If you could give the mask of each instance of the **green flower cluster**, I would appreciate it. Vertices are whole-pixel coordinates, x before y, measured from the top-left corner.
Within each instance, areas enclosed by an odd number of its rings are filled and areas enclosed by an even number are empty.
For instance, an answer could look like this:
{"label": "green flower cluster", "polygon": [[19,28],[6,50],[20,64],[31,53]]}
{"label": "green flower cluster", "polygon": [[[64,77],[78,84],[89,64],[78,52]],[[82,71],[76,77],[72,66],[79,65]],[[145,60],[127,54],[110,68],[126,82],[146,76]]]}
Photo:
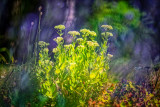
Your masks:
{"label": "green flower cluster", "polygon": [[79,45],[78,48],[85,48],[85,46],[83,45]]}
{"label": "green flower cluster", "polygon": [[108,59],[112,58],[114,56],[111,54],[107,54]]}
{"label": "green flower cluster", "polygon": [[58,43],[58,44],[62,42],[63,41],[63,37],[59,37],[52,39]]}
{"label": "green flower cluster", "polygon": [[58,52],[58,49],[57,48],[53,48],[53,51],[51,52],[56,53]]}
{"label": "green flower cluster", "polygon": [[104,32],[100,34],[103,36],[113,36],[113,34],[109,32]]}
{"label": "green flower cluster", "polygon": [[107,30],[112,30],[113,29],[111,25],[102,25],[101,27],[105,29],[105,32],[101,33],[103,40],[108,39],[108,36],[112,36],[111,37],[114,35],[110,32],[107,32]]}
{"label": "green flower cluster", "polygon": [[47,53],[48,53],[49,49],[48,48],[44,48],[43,51]]}
{"label": "green flower cluster", "polygon": [[63,25],[58,25],[54,27],[55,29],[60,30],[64,30],[65,28],[65,26]]}
{"label": "green flower cluster", "polygon": [[51,61],[49,60],[43,60],[45,61],[39,60],[39,65],[43,65],[47,64],[48,66],[48,64],[52,66],[55,64]]}
{"label": "green flower cluster", "polygon": [[96,47],[100,45],[96,42],[98,41],[87,41],[87,45],[91,47]]}
{"label": "green flower cluster", "polygon": [[47,43],[43,41],[39,41],[38,44],[41,48],[48,46],[49,46],[49,43]]}
{"label": "green flower cluster", "polygon": [[77,31],[69,31],[68,34],[69,34],[74,37],[74,36],[79,35],[81,34]]}
{"label": "green flower cluster", "polygon": [[90,35],[95,36],[97,36],[95,32],[94,31],[90,31]]}
{"label": "green flower cluster", "polygon": [[93,36],[97,36],[95,32],[93,31],[91,31],[87,29],[81,29],[80,31],[83,35],[82,34],[83,38],[85,36],[89,36],[89,35]]}
{"label": "green flower cluster", "polygon": [[83,40],[83,38],[77,38],[78,43],[79,42],[82,42]]}
{"label": "green flower cluster", "polygon": [[75,47],[71,44],[67,45],[64,45],[64,48],[68,49],[73,47]]}
{"label": "green flower cluster", "polygon": [[[49,98],[54,99],[56,95],[56,88],[55,83],[54,85],[50,75],[50,71],[52,70],[54,65],[53,61],[49,60],[51,59],[48,53],[49,51],[50,50],[46,47],[50,44],[48,43],[46,43],[42,41],[38,41],[40,42],[38,43],[41,48],[40,49],[38,63],[36,67],[36,76],[38,80],[40,87],[39,92],[41,93],[45,96]],[[54,101],[53,102],[54,104]]]}
{"label": "green flower cluster", "polygon": [[58,25],[54,27],[54,28],[58,30],[57,32],[61,37],[63,35],[62,30],[66,29],[65,28],[65,26],[63,25]]}
{"label": "green flower cluster", "polygon": [[111,25],[102,25],[101,27],[105,29],[105,30],[109,29],[107,30],[112,30],[113,29]]}

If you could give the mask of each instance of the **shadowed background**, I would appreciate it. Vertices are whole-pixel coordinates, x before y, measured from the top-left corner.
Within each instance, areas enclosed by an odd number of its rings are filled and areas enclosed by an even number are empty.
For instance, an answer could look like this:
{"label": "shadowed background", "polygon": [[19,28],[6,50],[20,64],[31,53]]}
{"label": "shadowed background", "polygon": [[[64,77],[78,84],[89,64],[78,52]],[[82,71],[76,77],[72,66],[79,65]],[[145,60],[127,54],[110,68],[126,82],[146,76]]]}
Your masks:
{"label": "shadowed background", "polygon": [[[66,28],[64,36],[66,43],[71,41],[71,37],[67,35],[67,30],[78,30],[85,27],[95,31],[99,36],[102,31],[99,27],[103,24],[108,24],[112,25],[114,29],[113,33],[115,38],[109,38],[109,48],[108,52],[114,55],[111,64],[111,71],[118,72],[117,76],[118,75],[123,78],[127,78],[130,72],[134,70],[134,75],[139,75],[142,77],[136,77],[137,81],[143,77],[144,72],[138,72],[144,69],[148,69],[159,63],[160,59],[160,35],[160,25],[159,12],[160,4],[158,0],[144,0],[146,1],[138,0],[129,0],[126,2],[121,1],[105,0],[48,0],[44,1],[40,0],[1,0],[0,3],[0,62],[4,64],[13,62],[19,64],[25,62],[27,58],[27,55],[33,53],[35,39],[35,35],[37,35],[39,15],[39,11],[38,10],[39,6],[42,6],[42,15],[40,23],[41,27],[41,34],[39,39],[50,43],[49,47],[50,51],[57,45],[53,40],[57,35],[54,29],[54,25],[63,24],[67,27]],[[97,40],[101,41],[100,35]],[[27,45],[29,40],[29,46]]]}
{"label": "shadowed background", "polygon": [[[24,63],[33,55],[35,47],[36,35],[38,35],[38,25],[40,25],[40,34],[38,40],[40,41],[42,40],[46,42],[50,43],[49,50],[50,55],[53,56],[52,50],[57,44],[52,40],[58,36],[54,28],[55,25],[64,24],[66,28],[63,35],[66,44],[71,42],[72,38],[67,34],[68,31],[73,30],[79,31],[82,28],[86,28],[95,31],[98,35],[96,39],[100,44],[101,39],[102,41],[101,34],[103,31],[100,25],[107,24],[112,25],[113,29],[112,31],[113,37],[108,39],[108,46],[109,44],[108,52],[114,56],[110,63],[110,75],[114,74],[121,79],[133,80],[137,84],[142,84],[146,83],[145,88],[151,90],[149,84],[147,76],[151,74],[152,71],[158,71],[160,64],[160,19],[160,1],[158,0],[89,0],[0,0],[0,84],[2,90],[3,90],[3,86],[7,86],[7,90],[4,88],[5,95],[9,95],[4,97],[3,96],[3,92],[4,91],[0,91],[0,99],[5,100],[4,103],[0,100],[0,104],[2,104],[10,106],[10,96],[13,102],[18,105],[24,105],[25,101],[29,101],[31,96],[34,91],[31,78],[33,78],[33,82],[35,77],[30,77],[29,72]],[[13,94],[7,94],[8,87],[11,87]],[[17,70],[12,70],[12,66],[17,66]],[[45,102],[45,98],[39,98],[44,102]],[[157,75],[153,78],[159,78]],[[19,72],[12,72],[17,71]]]}

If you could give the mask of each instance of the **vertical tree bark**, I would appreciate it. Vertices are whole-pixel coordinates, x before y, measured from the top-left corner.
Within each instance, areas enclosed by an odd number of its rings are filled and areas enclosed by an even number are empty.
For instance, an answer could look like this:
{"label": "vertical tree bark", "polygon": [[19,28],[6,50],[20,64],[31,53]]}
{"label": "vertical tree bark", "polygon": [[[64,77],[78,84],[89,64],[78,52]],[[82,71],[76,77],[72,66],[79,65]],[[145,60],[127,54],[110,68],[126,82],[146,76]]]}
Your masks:
{"label": "vertical tree bark", "polygon": [[65,14],[65,19],[64,23],[66,27],[67,28],[71,27],[74,28],[75,16],[75,0],[67,0],[67,8],[65,13],[66,15]]}
{"label": "vertical tree bark", "polygon": [[75,27],[75,0],[67,0],[66,4],[67,6],[65,13],[65,15],[64,24],[66,28],[65,33],[65,37],[64,38],[66,41],[66,43],[71,43],[72,41],[72,37],[67,35],[67,31],[70,29],[74,29]]}

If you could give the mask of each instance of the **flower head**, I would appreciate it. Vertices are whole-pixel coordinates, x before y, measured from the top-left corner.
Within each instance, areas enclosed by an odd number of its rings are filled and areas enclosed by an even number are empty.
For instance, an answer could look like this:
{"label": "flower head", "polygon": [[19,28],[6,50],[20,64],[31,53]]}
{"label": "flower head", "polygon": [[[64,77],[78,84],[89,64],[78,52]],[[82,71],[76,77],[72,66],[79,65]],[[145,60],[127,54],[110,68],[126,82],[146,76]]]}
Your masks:
{"label": "flower head", "polygon": [[56,53],[58,52],[58,49],[57,48],[53,48],[53,51],[51,52]]}
{"label": "flower head", "polygon": [[64,48],[68,49],[74,46],[71,44],[67,45],[64,45]]}
{"label": "flower head", "polygon": [[40,65],[44,65],[44,61],[40,60],[38,61]]}
{"label": "flower head", "polygon": [[77,38],[78,43],[79,42],[83,41],[83,39],[81,38]]}
{"label": "flower head", "polygon": [[80,32],[84,34],[86,33],[90,33],[90,30],[86,29],[81,29]]}
{"label": "flower head", "polygon": [[64,48],[69,48],[71,46],[69,45],[64,45]]}
{"label": "flower head", "polygon": [[49,49],[48,48],[44,48],[43,51],[47,53],[48,53]]}
{"label": "flower head", "polygon": [[51,61],[48,60],[43,61],[46,63],[44,64],[47,64]]}
{"label": "flower head", "polygon": [[40,41],[39,40],[38,45],[42,46],[46,43],[44,41]]}
{"label": "flower head", "polygon": [[[113,36],[113,34],[109,32],[106,32],[106,36]],[[102,33],[100,34],[104,36],[105,36],[105,32],[104,32]]]}
{"label": "flower head", "polygon": [[87,41],[87,45],[90,46],[94,46],[94,42],[90,41]]}
{"label": "flower head", "polygon": [[93,43],[95,47],[98,47],[100,45],[96,42],[98,41],[94,41]]}
{"label": "flower head", "polygon": [[94,31],[90,31],[90,35],[93,36],[97,36],[95,32]]}
{"label": "flower head", "polygon": [[60,30],[64,30],[65,28],[65,26],[63,25],[58,25],[54,27],[55,29]]}
{"label": "flower head", "polygon": [[41,11],[42,10],[42,6],[39,6],[38,10]]}
{"label": "flower head", "polygon": [[81,34],[77,31],[69,31],[68,34],[69,34],[74,37],[74,36],[79,35]]}
{"label": "flower head", "polygon": [[86,46],[82,45],[79,45],[78,48],[84,48]]}
{"label": "flower head", "polygon": [[112,30],[113,29],[111,25],[102,25],[101,27],[105,29],[106,31],[107,29]]}
{"label": "flower head", "polygon": [[87,45],[97,47],[100,45],[96,42],[98,41],[87,41]]}
{"label": "flower head", "polygon": [[113,55],[111,54],[107,54],[107,55],[109,59],[113,57]]}
{"label": "flower head", "polygon": [[49,61],[49,64],[52,66],[55,64],[51,61]]}
{"label": "flower head", "polygon": [[81,29],[80,31],[83,35],[82,34],[83,38],[85,36],[89,36],[89,35],[91,31],[87,29]]}
{"label": "flower head", "polygon": [[64,39],[62,37],[58,37],[52,40],[57,41],[55,42],[59,43]]}
{"label": "flower head", "polygon": [[50,44],[43,41],[39,41],[38,44],[40,47],[45,47],[49,45]]}

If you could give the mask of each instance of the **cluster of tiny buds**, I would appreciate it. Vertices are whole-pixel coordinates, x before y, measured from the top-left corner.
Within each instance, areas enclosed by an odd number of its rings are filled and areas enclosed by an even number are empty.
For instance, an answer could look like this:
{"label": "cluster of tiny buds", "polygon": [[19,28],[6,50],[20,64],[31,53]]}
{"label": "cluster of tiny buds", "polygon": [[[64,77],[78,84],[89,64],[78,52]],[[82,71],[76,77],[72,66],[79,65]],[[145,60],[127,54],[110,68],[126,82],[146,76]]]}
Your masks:
{"label": "cluster of tiny buds", "polygon": [[39,6],[38,10],[40,13],[41,16],[43,13],[41,10],[42,10],[42,6]]}
{"label": "cluster of tiny buds", "polygon": [[[41,16],[42,16],[43,12],[40,10],[42,10],[42,6],[39,6],[38,11],[39,11]],[[31,22],[31,26],[35,25],[34,24],[34,22]]]}
{"label": "cluster of tiny buds", "polygon": [[39,9],[39,13],[42,9],[42,6],[39,6],[38,11]]}

